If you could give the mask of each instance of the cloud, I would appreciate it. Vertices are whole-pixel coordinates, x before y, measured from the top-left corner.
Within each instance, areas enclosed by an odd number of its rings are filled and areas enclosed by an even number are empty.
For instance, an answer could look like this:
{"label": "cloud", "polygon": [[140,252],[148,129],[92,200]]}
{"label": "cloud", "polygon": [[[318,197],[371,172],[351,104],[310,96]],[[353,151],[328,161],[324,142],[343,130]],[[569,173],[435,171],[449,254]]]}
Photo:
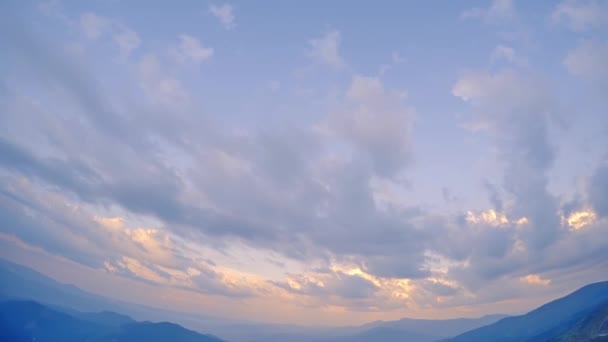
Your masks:
{"label": "cloud", "polygon": [[514,61],[515,57],[515,53],[514,49],[503,45],[497,45],[492,53],[492,59],[504,59],[510,62]]}
{"label": "cloud", "polygon": [[560,3],[553,11],[551,14],[551,19],[554,24],[562,24],[569,28],[570,30],[580,32],[603,27],[608,25],[608,7],[605,2],[592,0],[565,0]]}
{"label": "cloud", "polygon": [[421,281],[419,285],[422,289],[431,293],[438,296],[443,296],[443,297],[456,295],[460,290],[459,288],[455,287],[451,284],[442,280],[434,279],[426,280]]}
{"label": "cloud", "polygon": [[133,52],[141,45],[141,39],[138,33],[128,26],[115,19],[102,16],[92,12],[85,12],[80,15],[78,25],[79,25],[83,35],[90,40],[98,40],[106,36],[110,36],[118,48],[119,52],[119,58],[124,61],[130,57]]}
{"label": "cloud", "polygon": [[318,279],[301,276],[292,276],[287,283],[279,285],[293,292],[313,296],[318,296],[327,297],[336,296],[349,299],[361,299],[371,297],[378,289],[377,285],[370,280],[357,275],[351,275],[339,272],[317,275]]}
{"label": "cloud", "polygon": [[324,36],[318,38],[312,39],[309,42],[310,47],[309,56],[318,63],[327,65],[332,67],[339,68],[345,66],[345,63],[339,51],[341,40],[341,33],[336,30],[327,32]]}
{"label": "cloud", "polygon": [[86,38],[91,39],[96,39],[102,36],[108,28],[109,23],[107,19],[103,17],[99,16],[94,13],[90,12],[86,12],[81,15],[80,20],[80,25],[83,32]]}
{"label": "cloud", "polygon": [[132,53],[135,50],[140,46],[141,40],[138,33],[126,26],[121,25],[119,31],[113,36],[114,40],[117,45],[119,49],[121,59],[127,59]]}
{"label": "cloud", "polygon": [[591,177],[589,183],[587,191],[590,202],[593,208],[599,217],[608,217],[608,163],[604,163],[597,168]]}
{"label": "cloud", "polygon": [[500,212],[503,211],[503,201],[501,197],[500,190],[498,187],[486,180],[483,183],[484,189],[488,192],[489,198],[490,203],[492,204],[494,209]]}
{"label": "cloud", "polygon": [[577,211],[573,212],[568,215],[563,217],[566,223],[571,229],[576,230],[582,229],[591,225],[596,222],[596,215],[594,211],[588,210],[581,211]]}
{"label": "cloud", "polygon": [[165,228],[145,228],[129,226],[124,218],[96,216],[84,208],[76,205],[63,195],[59,194],[40,193],[35,184],[4,177],[1,182],[0,197],[0,211],[2,218],[3,232],[7,232],[28,243],[40,246],[46,251],[95,268],[102,267],[109,272],[159,285],[169,285],[188,289],[196,292],[233,297],[238,296],[249,296],[264,289],[262,285],[235,277],[228,270],[216,271],[207,263],[188,257],[185,248],[178,243],[178,239]]}
{"label": "cloud", "polygon": [[496,140],[500,158],[506,163],[504,187],[515,199],[515,204],[510,210],[513,216],[526,217],[531,223],[526,239],[535,248],[541,248],[551,243],[558,236],[560,229],[556,199],[548,192],[546,172],[552,164],[555,157],[555,149],[548,137],[550,114],[557,110],[549,90],[542,80],[512,71],[506,70],[494,74],[484,73],[471,74],[462,78],[454,85],[452,93],[466,102],[471,103],[475,111],[477,119],[484,123]]}
{"label": "cloud", "polygon": [[532,274],[531,274],[524,277],[520,278],[522,282],[525,282],[530,284],[543,286],[547,286],[551,283],[551,279],[544,279],[539,276],[540,275]]}
{"label": "cloud", "polygon": [[514,48],[500,44],[494,48],[492,52],[491,57],[492,62],[498,62],[502,60],[509,63],[519,66],[524,66],[528,64],[525,58],[522,57],[517,54]]}
{"label": "cloud", "polygon": [[405,58],[401,56],[399,52],[394,51],[391,55],[392,64],[393,63],[398,64],[403,63],[407,60]]}
{"label": "cloud", "polygon": [[167,74],[163,71],[163,67],[159,59],[153,55],[146,55],[141,60],[138,66],[142,89],[149,99],[154,102],[166,106],[178,106],[187,104],[190,100],[190,94],[179,80]]}
{"label": "cloud", "polygon": [[502,22],[511,18],[515,15],[515,8],[513,0],[493,0],[491,5],[487,8],[479,8],[477,7],[466,10],[461,13],[461,19],[478,19],[486,23],[497,23]]}
{"label": "cloud", "polygon": [[356,267],[335,264],[328,268],[311,271],[298,274],[291,274],[285,282],[276,282],[275,285],[291,294],[299,296],[304,305],[320,309],[330,307],[335,307],[359,312],[363,311],[372,312],[383,312],[402,309],[411,304],[410,297],[415,290],[411,282],[407,279],[397,279],[376,277]]}
{"label": "cloud", "polygon": [[[350,312],[403,312],[500,301],[562,291],[605,273],[607,241],[603,166],[594,171],[583,193],[553,195],[552,172],[557,152],[552,116],[558,109],[550,85],[532,70],[500,68],[462,74],[453,84],[452,94],[461,100],[478,130],[496,156],[499,177],[485,181],[491,207],[452,209],[424,203],[416,193],[418,167],[412,161],[415,112],[406,94],[382,79],[358,74],[335,83],[337,95],[301,121],[268,123],[264,115],[253,113],[254,125],[233,125],[222,117],[220,107],[209,114],[206,99],[166,56],[180,63],[198,65],[211,59],[214,51],[194,37],[183,35],[164,50],[135,54],[140,39],[126,39],[124,63],[104,63],[105,57],[79,59],[55,47],[62,42],[44,34],[29,35],[17,29],[4,34],[14,67],[3,82],[0,123],[0,217],[2,233],[80,263],[145,282],[239,300],[280,298],[293,307]],[[340,54],[340,32],[332,31],[310,43],[310,57],[319,63],[340,67],[346,64]],[[111,19],[110,28],[92,29],[89,36],[99,43],[125,31]],[[493,58],[517,64],[519,50],[499,44]],[[496,4],[478,15],[492,18],[507,7]],[[574,75],[591,76],[592,71],[574,66]],[[281,94],[290,92],[290,78],[279,85]],[[600,58],[594,56],[591,70],[596,74]],[[284,267],[262,260],[280,258]],[[103,52],[107,44],[98,44],[94,53]],[[541,284],[551,279],[547,287],[530,284],[529,279]],[[593,41],[593,54],[597,55],[599,43]],[[574,198],[580,198],[576,205],[567,205]],[[392,62],[399,63],[402,57],[395,55]]]}
{"label": "cloud", "polygon": [[563,62],[563,63],[567,69],[572,75],[593,81],[604,81],[608,80],[608,63],[604,62],[608,59],[608,42],[594,41],[583,41],[573,50],[568,53]]}
{"label": "cloud", "polygon": [[329,124],[334,131],[352,143],[363,152],[365,157],[370,159],[375,170],[382,175],[390,175],[400,170],[410,159],[411,147],[410,131],[414,118],[414,110],[406,104],[403,93],[387,90],[378,78],[357,75],[352,78],[350,86],[345,95],[345,108],[333,115]]}
{"label": "cloud", "polygon": [[425,261],[423,256],[412,253],[409,260],[400,260],[399,258],[388,256],[370,256],[365,258],[364,267],[368,272],[377,276],[385,278],[410,279],[414,279],[423,278],[429,276],[430,272],[421,268]]}
{"label": "cloud", "polygon": [[212,48],[203,46],[197,38],[186,34],[181,34],[179,37],[179,45],[171,49],[170,53],[177,62],[182,64],[187,63],[200,64],[206,61],[212,57],[214,53],[214,49]]}
{"label": "cloud", "polygon": [[[153,283],[164,283],[166,279],[156,271],[140,262],[139,260],[128,257],[123,257],[122,260],[117,263],[119,267],[131,273],[136,277],[140,279],[146,280]],[[112,269],[113,267],[108,268]]]}
{"label": "cloud", "polygon": [[218,19],[225,29],[229,30],[235,27],[235,23],[234,8],[231,4],[223,4],[219,6],[213,5],[209,6],[209,11],[212,15]]}

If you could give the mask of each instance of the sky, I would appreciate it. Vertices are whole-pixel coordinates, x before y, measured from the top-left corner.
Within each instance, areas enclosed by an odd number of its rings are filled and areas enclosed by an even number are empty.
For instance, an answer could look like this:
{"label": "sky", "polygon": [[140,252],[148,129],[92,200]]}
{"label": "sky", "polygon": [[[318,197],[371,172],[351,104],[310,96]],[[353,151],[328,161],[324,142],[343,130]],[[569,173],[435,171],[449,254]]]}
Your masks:
{"label": "sky", "polygon": [[0,6],[0,255],[92,292],[157,307],[244,320],[306,324],[357,324],[380,319],[473,317],[495,313],[520,313],[586,284],[608,279],[608,76],[608,2],[598,0],[530,1],[205,1],[8,1]]}

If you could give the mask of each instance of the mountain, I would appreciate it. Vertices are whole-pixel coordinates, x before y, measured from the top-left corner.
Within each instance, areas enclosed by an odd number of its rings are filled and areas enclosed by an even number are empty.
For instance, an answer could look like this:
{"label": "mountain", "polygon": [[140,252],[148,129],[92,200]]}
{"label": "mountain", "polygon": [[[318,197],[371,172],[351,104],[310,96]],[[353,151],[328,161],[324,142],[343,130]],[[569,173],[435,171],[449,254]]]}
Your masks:
{"label": "mountain", "polygon": [[564,338],[570,333],[577,334],[576,330],[570,331],[569,329],[579,326],[584,330],[586,320],[592,320],[601,315],[603,306],[608,302],[608,282],[601,282],[588,285],[566,296],[544,305],[524,315],[505,318],[493,324],[470,331],[448,340],[450,342],[462,342],[493,341],[497,342],[524,341],[546,341]]}
{"label": "mountain", "polygon": [[75,311],[69,312],[64,309],[63,312],[66,312],[77,318],[82,320],[91,322],[108,327],[119,327],[126,324],[135,323],[136,321],[131,318],[131,317],[113,312],[109,311],[105,311],[94,313],[89,312],[85,313]]}
{"label": "mountain", "polygon": [[75,342],[79,341],[102,342],[144,341],[203,342],[223,342],[214,336],[200,334],[172,323],[165,323],[137,322],[126,316],[109,312],[83,314],[79,317],[61,312],[33,301],[10,300],[0,303],[0,340],[17,342],[26,341],[52,342],[56,341]]}
{"label": "mountain", "polygon": [[87,337],[103,333],[103,328],[91,322],[81,321],[65,313],[59,312],[32,301],[9,301],[0,303],[0,325],[2,326],[0,340],[5,341],[13,341],[17,342],[24,341],[82,341],[87,339]]}
{"label": "mountain", "polygon": [[351,336],[338,337],[329,341],[336,342],[355,342],[378,341],[388,342],[397,341],[433,342],[442,338],[440,336],[426,335],[401,329],[381,326],[379,326]]}
{"label": "mountain", "polygon": [[449,337],[458,335],[470,330],[491,324],[508,316],[502,315],[489,315],[480,318],[468,319],[427,320],[421,319],[403,319],[396,321],[373,323],[373,327],[348,337],[345,341],[353,342],[364,341],[401,341],[405,340],[409,341],[424,342],[437,341]]}
{"label": "mountain", "polygon": [[503,315],[490,315],[485,317],[467,319],[463,318],[459,319],[432,320],[420,319],[413,319],[405,318],[397,321],[379,322],[371,323],[372,327],[347,337],[340,341],[356,342],[363,341],[405,341],[426,342],[437,341],[452,336],[493,323],[507,316]]}
{"label": "mountain", "polygon": [[573,317],[573,319],[555,328],[533,338],[533,340],[545,340],[551,342],[565,342],[588,341],[608,341],[608,302],[604,302],[593,309],[584,312]]}
{"label": "mountain", "polygon": [[86,292],[73,285],[65,284],[60,283],[27,267],[13,263],[4,259],[0,259],[0,273],[2,281],[0,283],[0,299],[29,299],[43,303],[83,311],[114,310],[120,310],[124,308],[119,301],[114,300]]}
{"label": "mountain", "polygon": [[[101,311],[114,312],[121,312],[140,320],[160,321],[169,319],[192,329],[208,331],[211,326],[225,325],[228,321],[221,318],[200,314],[191,314],[131,303],[121,301],[90,293],[70,284],[64,284],[27,267],[0,258],[0,300],[21,299],[36,301],[55,309],[77,316],[85,312],[97,312]],[[106,316],[106,319],[119,319],[115,316],[111,318]]]}
{"label": "mountain", "polygon": [[431,320],[404,319],[396,321],[379,321],[359,326],[337,327],[313,327],[233,321],[199,314],[188,314],[119,301],[86,292],[72,285],[60,283],[27,267],[0,258],[0,300],[22,299],[35,301],[57,311],[65,313],[77,319],[107,326],[121,326],[134,321],[130,317],[114,313],[121,312],[140,320],[150,320],[157,321],[169,319],[191,329],[208,332],[234,342],[276,342],[280,341],[307,342],[351,342],[375,340],[388,342],[406,340],[423,342],[436,340],[457,335],[463,332],[493,323],[504,316],[487,316],[477,319]]}
{"label": "mountain", "polygon": [[501,315],[491,315],[479,318],[469,319],[457,319],[435,320],[413,319],[407,318],[395,321],[377,321],[360,326],[327,328],[315,330],[307,330],[261,335],[248,341],[259,342],[291,341],[296,342],[353,342],[376,341],[388,342],[399,341],[426,342],[438,341],[455,335],[493,323],[507,316]]}

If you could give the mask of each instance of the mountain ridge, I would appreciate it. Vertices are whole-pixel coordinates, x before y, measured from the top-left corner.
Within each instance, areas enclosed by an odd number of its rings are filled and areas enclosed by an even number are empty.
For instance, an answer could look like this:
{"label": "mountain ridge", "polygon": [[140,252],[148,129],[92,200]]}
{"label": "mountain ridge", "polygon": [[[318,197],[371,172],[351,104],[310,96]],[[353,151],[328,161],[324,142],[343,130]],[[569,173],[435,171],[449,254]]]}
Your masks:
{"label": "mountain ridge", "polygon": [[535,337],[540,336],[547,338],[554,337],[546,335],[553,330],[557,332],[578,316],[584,316],[602,303],[608,300],[608,281],[603,281],[586,285],[565,296],[547,303],[523,315],[504,318],[495,323],[473,330],[464,333],[444,341],[449,342],[478,342],[491,340],[498,342],[525,341],[533,341]]}
{"label": "mountain ridge", "polygon": [[[49,307],[31,300],[8,300],[0,303],[0,340],[17,342],[28,341],[52,342],[56,341],[75,342],[79,341],[102,342],[145,341],[151,342],[172,340],[176,342],[222,342],[224,341],[214,336],[199,333],[185,328],[175,323],[163,322],[138,322],[131,319],[127,316],[111,312],[89,313],[81,313],[81,318]],[[109,317],[121,319],[120,323],[114,319],[110,325],[105,319]]]}
{"label": "mountain ridge", "polygon": [[[428,331],[440,331],[444,328],[431,327],[426,331],[415,330],[409,332],[405,327],[420,324],[432,324],[436,321],[439,326],[460,321],[472,325],[460,328],[459,333],[488,323],[487,319],[492,317],[450,319],[444,320],[425,320],[406,318],[394,321],[378,321],[358,326],[326,327],[312,327],[280,324],[264,324],[252,322],[224,321],[218,320],[211,322],[203,315],[197,316],[182,314],[136,304],[123,302],[87,292],[73,285],[61,283],[31,268],[0,258],[0,274],[3,280],[0,284],[0,299],[31,299],[80,318],[90,311],[108,311],[124,313],[142,320],[163,320],[163,317],[170,316],[181,325],[191,329],[208,332],[233,342],[280,341],[287,339],[291,341],[299,340],[308,342],[315,341],[345,341],[349,338],[354,340],[362,338],[358,334],[370,334],[369,330],[386,325],[388,326],[371,332],[397,332],[412,334],[409,336],[429,336]],[[455,335],[449,332],[434,337],[434,340]],[[480,319],[480,324],[474,323]],[[454,328],[447,328],[450,332]]]}

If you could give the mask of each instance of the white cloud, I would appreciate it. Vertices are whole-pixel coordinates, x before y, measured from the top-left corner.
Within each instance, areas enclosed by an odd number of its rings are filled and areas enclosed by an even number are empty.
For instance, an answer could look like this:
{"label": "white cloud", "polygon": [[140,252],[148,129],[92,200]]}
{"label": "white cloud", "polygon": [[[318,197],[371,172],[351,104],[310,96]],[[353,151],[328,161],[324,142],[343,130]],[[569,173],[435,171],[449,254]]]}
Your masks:
{"label": "white cloud", "polygon": [[494,49],[491,55],[492,62],[496,62],[502,60],[517,65],[523,65],[527,64],[526,59],[518,55],[515,50],[511,47],[503,45],[497,45]]}
{"label": "white cloud", "polygon": [[125,26],[121,26],[119,32],[114,35],[114,42],[118,45],[120,52],[121,58],[126,59],[130,56],[132,52],[140,46],[141,42],[139,36],[136,32],[129,28]]}
{"label": "white cloud", "polygon": [[391,56],[392,62],[396,64],[405,62],[405,58],[400,55],[399,52],[395,52],[397,51],[393,52]]}
{"label": "white cloud", "polygon": [[108,20],[105,18],[95,14],[91,12],[86,12],[81,15],[80,20],[80,26],[85,37],[89,39],[96,39],[100,37],[108,28]]}
{"label": "white cloud", "polygon": [[341,67],[345,64],[343,59],[340,55],[339,50],[341,39],[341,35],[339,31],[334,30],[329,32],[322,37],[309,40],[310,47],[309,56],[316,61],[316,62],[334,67]]}
{"label": "white cloud", "polygon": [[497,45],[499,46],[496,46],[492,53],[492,59],[496,60],[499,59],[504,59],[511,62],[515,60],[515,50],[512,48],[507,46],[501,45]]}
{"label": "white cloud", "polygon": [[214,53],[214,49],[212,48],[203,46],[200,41],[196,38],[192,36],[184,34],[181,34],[179,37],[180,42],[178,46],[171,49],[170,53],[177,62],[182,64],[190,62],[195,64],[199,64],[211,58]]}
{"label": "white cloud", "polygon": [[538,80],[533,77],[524,77],[523,75],[510,70],[505,70],[493,74],[481,72],[477,73],[471,73],[458,80],[451,91],[453,95],[460,98],[465,101],[477,106],[481,106],[492,109],[482,111],[483,117],[494,118],[508,118],[513,114],[510,112],[518,112],[519,107],[532,111],[538,110],[546,102],[546,96],[543,92],[544,88],[543,84]]}
{"label": "white cloud", "polygon": [[225,4],[218,6],[212,4],[209,8],[209,12],[219,20],[225,29],[230,29],[234,28],[235,24],[234,22],[235,18],[234,13],[234,7],[229,4]]}
{"label": "white cloud", "polygon": [[478,19],[483,21],[487,23],[493,23],[502,21],[510,18],[514,16],[515,12],[515,8],[512,0],[494,0],[489,8],[478,8],[478,7],[466,10],[461,13],[461,19]]}
{"label": "white cloud", "polygon": [[120,59],[125,60],[129,58],[133,51],[141,45],[141,40],[137,32],[113,18],[109,18],[101,16],[92,12],[85,12],[80,15],[79,22],[80,29],[82,33],[87,39],[94,40],[104,37],[111,37],[119,50],[119,55]]}
{"label": "white cloud", "polygon": [[551,19],[554,23],[567,25],[565,26],[574,31],[584,31],[590,29],[598,28],[608,24],[608,6],[606,2],[592,1],[578,1],[566,0],[559,4],[551,14]]}
{"label": "white cloud", "polygon": [[150,99],[162,105],[173,106],[189,102],[189,94],[179,80],[168,76],[163,73],[161,65],[158,59],[152,55],[146,55],[139,64],[139,74],[143,90]]}
{"label": "white cloud", "polygon": [[592,80],[608,80],[608,42],[588,41],[581,43],[578,47],[568,53],[563,62],[568,71],[572,74],[576,76]]}

